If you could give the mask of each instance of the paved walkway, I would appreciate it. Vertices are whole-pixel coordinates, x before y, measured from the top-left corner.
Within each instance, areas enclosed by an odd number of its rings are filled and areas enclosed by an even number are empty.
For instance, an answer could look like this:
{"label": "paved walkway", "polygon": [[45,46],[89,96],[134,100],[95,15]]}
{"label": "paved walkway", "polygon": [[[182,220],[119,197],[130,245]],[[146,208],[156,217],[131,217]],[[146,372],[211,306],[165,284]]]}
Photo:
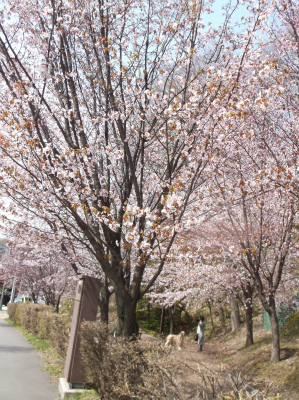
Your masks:
{"label": "paved walkway", "polygon": [[7,317],[6,311],[0,311],[0,400],[55,400],[59,398],[58,391],[58,384],[51,382],[52,380],[49,374],[43,370],[42,362],[41,358],[34,348],[23,336],[16,328],[10,325],[3,319]]}
{"label": "paved walkway", "polygon": [[8,315],[6,310],[0,310],[0,319],[4,319],[8,318]]}

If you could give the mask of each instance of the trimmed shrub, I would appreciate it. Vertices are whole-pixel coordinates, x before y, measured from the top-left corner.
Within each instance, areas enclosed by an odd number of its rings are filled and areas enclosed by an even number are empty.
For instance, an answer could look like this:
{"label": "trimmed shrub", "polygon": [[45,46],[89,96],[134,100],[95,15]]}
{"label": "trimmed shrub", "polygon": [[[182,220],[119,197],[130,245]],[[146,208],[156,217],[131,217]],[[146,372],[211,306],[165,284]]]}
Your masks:
{"label": "trimmed shrub", "polygon": [[16,317],[17,303],[9,303],[7,307],[7,311],[10,319],[14,322],[17,322],[15,321]]}
{"label": "trimmed shrub", "polygon": [[164,400],[168,398],[181,398],[179,386],[176,383],[169,367],[170,355],[168,351],[160,346],[156,343],[152,344],[141,341],[129,341],[123,338],[114,338],[108,334],[106,325],[98,322],[94,323],[86,322],[81,326],[81,350],[87,378],[89,385],[99,391],[101,400],[129,400],[137,399],[150,400],[148,399]]}
{"label": "trimmed shrub", "polygon": [[57,314],[54,307],[44,305],[27,303],[13,303],[8,305],[8,314],[10,319],[17,324],[22,326],[29,332],[51,343],[51,344],[61,356],[62,355],[66,354],[68,344],[70,327],[71,325],[71,317],[67,314]]}
{"label": "trimmed shrub", "polygon": [[59,313],[64,314],[66,314],[72,317],[73,313],[74,304],[74,300],[72,299],[63,299],[61,302],[61,306],[59,310]]}
{"label": "trimmed shrub", "polygon": [[69,335],[71,324],[71,318],[69,315],[53,313],[51,314],[49,313],[50,320],[49,325],[51,328],[50,336],[51,338],[51,342],[54,344],[55,348],[59,354],[66,354],[69,339]]}
{"label": "trimmed shrub", "polygon": [[51,315],[53,314],[52,310],[45,309],[45,310],[39,317],[39,329],[38,336],[42,339],[49,341],[51,340],[51,329],[52,331],[51,322]]}

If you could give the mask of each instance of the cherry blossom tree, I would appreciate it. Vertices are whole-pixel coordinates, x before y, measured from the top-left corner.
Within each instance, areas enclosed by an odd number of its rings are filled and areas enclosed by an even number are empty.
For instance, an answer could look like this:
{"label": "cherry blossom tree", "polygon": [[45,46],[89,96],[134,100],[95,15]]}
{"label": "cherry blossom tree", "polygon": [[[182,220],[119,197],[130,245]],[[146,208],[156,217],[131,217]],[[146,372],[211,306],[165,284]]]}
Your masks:
{"label": "cherry blossom tree", "polygon": [[[219,240],[222,236],[223,250],[232,254],[234,258],[234,266],[243,270],[255,284],[258,297],[263,307],[270,317],[272,330],[272,346],[271,361],[276,362],[280,360],[279,349],[279,332],[276,311],[276,305],[280,296],[284,293],[285,288],[289,285],[288,295],[290,295],[294,286],[295,261],[298,255],[298,246],[297,221],[298,207],[289,192],[277,187],[276,183],[268,179],[267,174],[261,174],[271,163],[271,155],[266,151],[262,152],[257,127],[253,134],[247,135],[247,131],[238,133],[239,137],[243,135],[242,146],[239,145],[241,139],[235,134],[234,158],[228,158],[222,176],[216,177],[218,189],[213,192],[214,203],[225,211],[215,216],[218,230],[222,230],[222,235],[218,237],[218,246],[222,245]],[[250,125],[253,129],[254,125]]]}
{"label": "cherry blossom tree", "polygon": [[244,306],[246,327],[246,339],[245,346],[253,345],[253,304],[254,282],[241,265],[235,266],[235,255],[230,251],[231,241],[226,242],[227,236],[226,230],[221,229],[221,223],[212,221],[206,222],[202,221],[199,225],[183,235],[176,257],[172,254],[163,272],[160,276],[149,295],[150,300],[168,307],[177,302],[181,302],[194,309],[198,309],[207,304],[215,303],[219,306],[232,304],[237,300]]}
{"label": "cherry blossom tree", "polygon": [[[209,196],[206,192],[205,202],[209,203],[209,216],[206,222],[200,222],[196,232],[205,239],[207,248],[218,249],[220,255],[217,261],[212,261],[216,251],[212,251],[212,260],[208,264],[220,267],[234,268],[243,277],[240,281],[245,301],[252,302],[252,290],[254,285],[261,304],[270,316],[272,328],[272,348],[271,361],[276,362],[280,358],[278,325],[275,306],[286,296],[291,296],[298,287],[296,260],[298,256],[298,244],[297,221],[298,207],[295,191],[296,168],[294,163],[288,157],[288,144],[283,150],[288,134],[295,141],[295,131],[288,128],[290,123],[285,116],[285,110],[280,88],[273,86],[273,73],[270,59],[267,56],[265,61],[259,67],[253,62],[251,67],[253,74],[249,75],[250,68],[241,72],[241,78],[235,92],[236,98],[226,109],[223,115],[223,129],[226,134],[226,146],[221,148],[221,155],[225,159],[224,168],[219,168],[213,177],[213,183],[209,182]],[[246,320],[251,322],[250,307],[246,307]],[[217,281],[217,275],[211,271],[208,275],[211,280]],[[281,102],[272,107],[278,97]],[[248,87],[248,79],[253,79]],[[275,153],[281,148],[281,153]],[[199,218],[194,216],[195,222]]]}
{"label": "cherry blossom tree", "polygon": [[[0,83],[3,100],[0,107],[1,126],[0,147],[2,162],[1,184],[6,196],[14,200],[9,206],[10,214],[27,213],[43,219],[55,235],[85,247],[94,257],[115,291],[120,330],[123,335],[130,336],[138,331],[135,311],[137,302],[152,286],[161,273],[176,237],[185,224],[184,214],[199,206],[203,187],[223,162],[220,149],[224,147],[222,129],[223,109],[232,98],[259,22],[260,11],[253,15],[243,32],[234,37],[230,19],[236,7],[227,7],[223,27],[204,27],[204,16],[211,11],[211,3],[194,0],[166,1],[56,0],[4,0],[2,4],[0,30]],[[143,277],[147,271],[150,275],[145,284]]]}
{"label": "cherry blossom tree", "polygon": [[47,305],[52,305],[58,312],[60,301],[63,296],[67,297],[74,290],[75,275],[71,267],[70,263],[66,261],[64,254],[63,254],[49,243],[30,248],[23,244],[12,243],[2,259],[2,263],[5,279],[11,286],[15,286],[20,293],[28,295],[35,303],[39,299],[43,299]]}
{"label": "cherry blossom tree", "polygon": [[[270,317],[272,330],[272,345],[271,362],[277,362],[280,358],[279,331],[276,310],[282,302],[288,302],[291,296],[295,294],[298,289],[297,269],[298,249],[298,237],[297,226],[298,210],[289,195],[282,191],[273,190],[262,193],[256,193],[248,188],[245,195],[243,185],[234,187],[234,200],[228,201],[223,205],[224,212],[217,214],[205,224],[201,223],[197,230],[198,256],[195,263],[183,261],[164,284],[169,289],[160,294],[156,293],[151,296],[155,299],[171,301],[180,299],[190,302],[194,299],[198,299],[199,305],[211,295],[217,297],[225,292],[238,297],[241,292],[245,311],[247,331],[246,338],[246,345],[253,344],[252,323],[252,314],[253,290],[256,290],[257,296],[261,304]],[[227,197],[232,197],[227,187],[226,191]],[[216,196],[213,203],[217,203]]]}
{"label": "cherry blossom tree", "polygon": [[254,131],[256,145],[264,155],[264,164],[259,163],[254,178],[264,185],[274,182],[276,186],[281,189],[298,199],[298,100],[299,32],[298,2],[291,1],[278,1],[270,2],[262,28],[263,37],[258,40],[259,51],[255,53],[256,57],[251,63],[251,76],[247,76],[246,81],[251,83],[244,91],[243,112],[247,115],[248,124],[246,129],[247,135],[252,135]]}
{"label": "cherry blossom tree", "polygon": [[[230,137],[240,152],[233,151],[235,174],[226,180],[219,179],[224,190],[229,186],[230,199],[227,193],[225,208],[228,210],[229,199],[232,203],[238,199],[243,216],[236,219],[234,215],[229,213],[231,224],[241,225],[248,238],[246,243],[258,253],[247,252],[242,262],[255,282],[260,300],[271,319],[273,343],[271,361],[279,361],[279,334],[276,320],[275,303],[280,303],[281,297],[290,296],[298,289],[296,265],[297,251],[298,171],[298,64],[298,3],[290,1],[285,2],[277,1],[270,4],[267,12],[271,17],[264,20],[263,34],[267,36],[266,44],[263,38],[259,38],[260,50],[256,54],[256,59],[251,61],[251,70],[242,71],[243,76],[240,81],[250,83],[247,87],[238,87],[244,97],[239,107],[246,116],[242,125]],[[238,183],[236,190],[233,190],[233,178]],[[244,251],[247,247],[245,240],[242,244]],[[255,238],[250,236],[255,230]]]}

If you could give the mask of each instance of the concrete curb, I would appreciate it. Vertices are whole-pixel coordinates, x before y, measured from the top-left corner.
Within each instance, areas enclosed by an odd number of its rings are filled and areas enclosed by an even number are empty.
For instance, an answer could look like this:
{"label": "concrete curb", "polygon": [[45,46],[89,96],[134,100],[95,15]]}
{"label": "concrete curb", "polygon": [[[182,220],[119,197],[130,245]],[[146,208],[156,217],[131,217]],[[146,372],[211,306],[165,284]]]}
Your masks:
{"label": "concrete curb", "polygon": [[68,383],[65,378],[60,378],[59,381],[59,392],[61,396],[61,399],[70,398],[74,397],[75,395],[79,393],[80,394],[86,392],[86,390],[84,389],[71,389]]}

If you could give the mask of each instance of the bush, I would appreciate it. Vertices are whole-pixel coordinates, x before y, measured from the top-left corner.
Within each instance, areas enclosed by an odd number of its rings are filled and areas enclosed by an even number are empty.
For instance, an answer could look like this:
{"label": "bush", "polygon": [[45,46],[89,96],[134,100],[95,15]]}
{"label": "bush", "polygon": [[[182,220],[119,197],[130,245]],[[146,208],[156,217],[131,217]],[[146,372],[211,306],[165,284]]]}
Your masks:
{"label": "bush", "polygon": [[164,400],[168,398],[176,399],[181,397],[179,393],[180,389],[174,380],[169,368],[168,369],[170,355],[166,350],[158,345],[140,341],[131,341],[121,338],[114,338],[108,333],[106,324],[98,323],[85,322],[81,328],[81,351],[83,358],[87,380],[91,386],[99,392],[102,400],[113,400],[149,399]]}
{"label": "bush", "polygon": [[59,354],[66,354],[69,340],[69,336],[71,324],[71,319],[69,315],[53,313],[50,316],[50,322],[49,322],[51,329],[50,335],[51,337],[51,342],[54,344],[55,348]]}
{"label": "bush", "polygon": [[59,310],[59,313],[64,314],[66,314],[72,317],[73,313],[74,304],[74,300],[72,299],[63,299],[61,302],[61,306]]}
{"label": "bush", "polygon": [[[190,380],[186,381],[180,367],[184,368],[186,364],[180,358],[178,367],[178,359],[173,357],[172,353],[161,347],[157,342],[151,343],[143,341],[130,341],[109,335],[106,324],[86,322],[81,326],[81,351],[87,379],[91,387],[97,390],[100,400],[134,400],[138,399],[147,400],[178,400],[195,399],[202,400],[225,399],[237,400],[244,399],[253,399],[252,394],[246,394],[244,390],[247,385],[239,373],[235,376],[230,374],[226,376],[222,371],[220,374],[202,364],[198,371],[187,369],[185,373],[194,373],[194,385],[190,386]],[[260,392],[258,398],[266,399]]]}
{"label": "bush", "polygon": [[7,311],[10,319],[14,322],[16,322],[16,317],[17,303],[9,303],[7,307]]}
{"label": "bush", "polygon": [[283,336],[288,337],[298,336],[299,334],[299,313],[297,312],[295,312],[289,316],[284,326],[282,327],[281,332]]}
{"label": "bush", "polygon": [[22,326],[29,332],[51,343],[58,353],[62,355],[66,354],[68,343],[71,321],[71,317],[67,314],[57,314],[54,308],[50,306],[27,303],[13,303],[8,305],[8,314],[10,319],[17,324]]}

